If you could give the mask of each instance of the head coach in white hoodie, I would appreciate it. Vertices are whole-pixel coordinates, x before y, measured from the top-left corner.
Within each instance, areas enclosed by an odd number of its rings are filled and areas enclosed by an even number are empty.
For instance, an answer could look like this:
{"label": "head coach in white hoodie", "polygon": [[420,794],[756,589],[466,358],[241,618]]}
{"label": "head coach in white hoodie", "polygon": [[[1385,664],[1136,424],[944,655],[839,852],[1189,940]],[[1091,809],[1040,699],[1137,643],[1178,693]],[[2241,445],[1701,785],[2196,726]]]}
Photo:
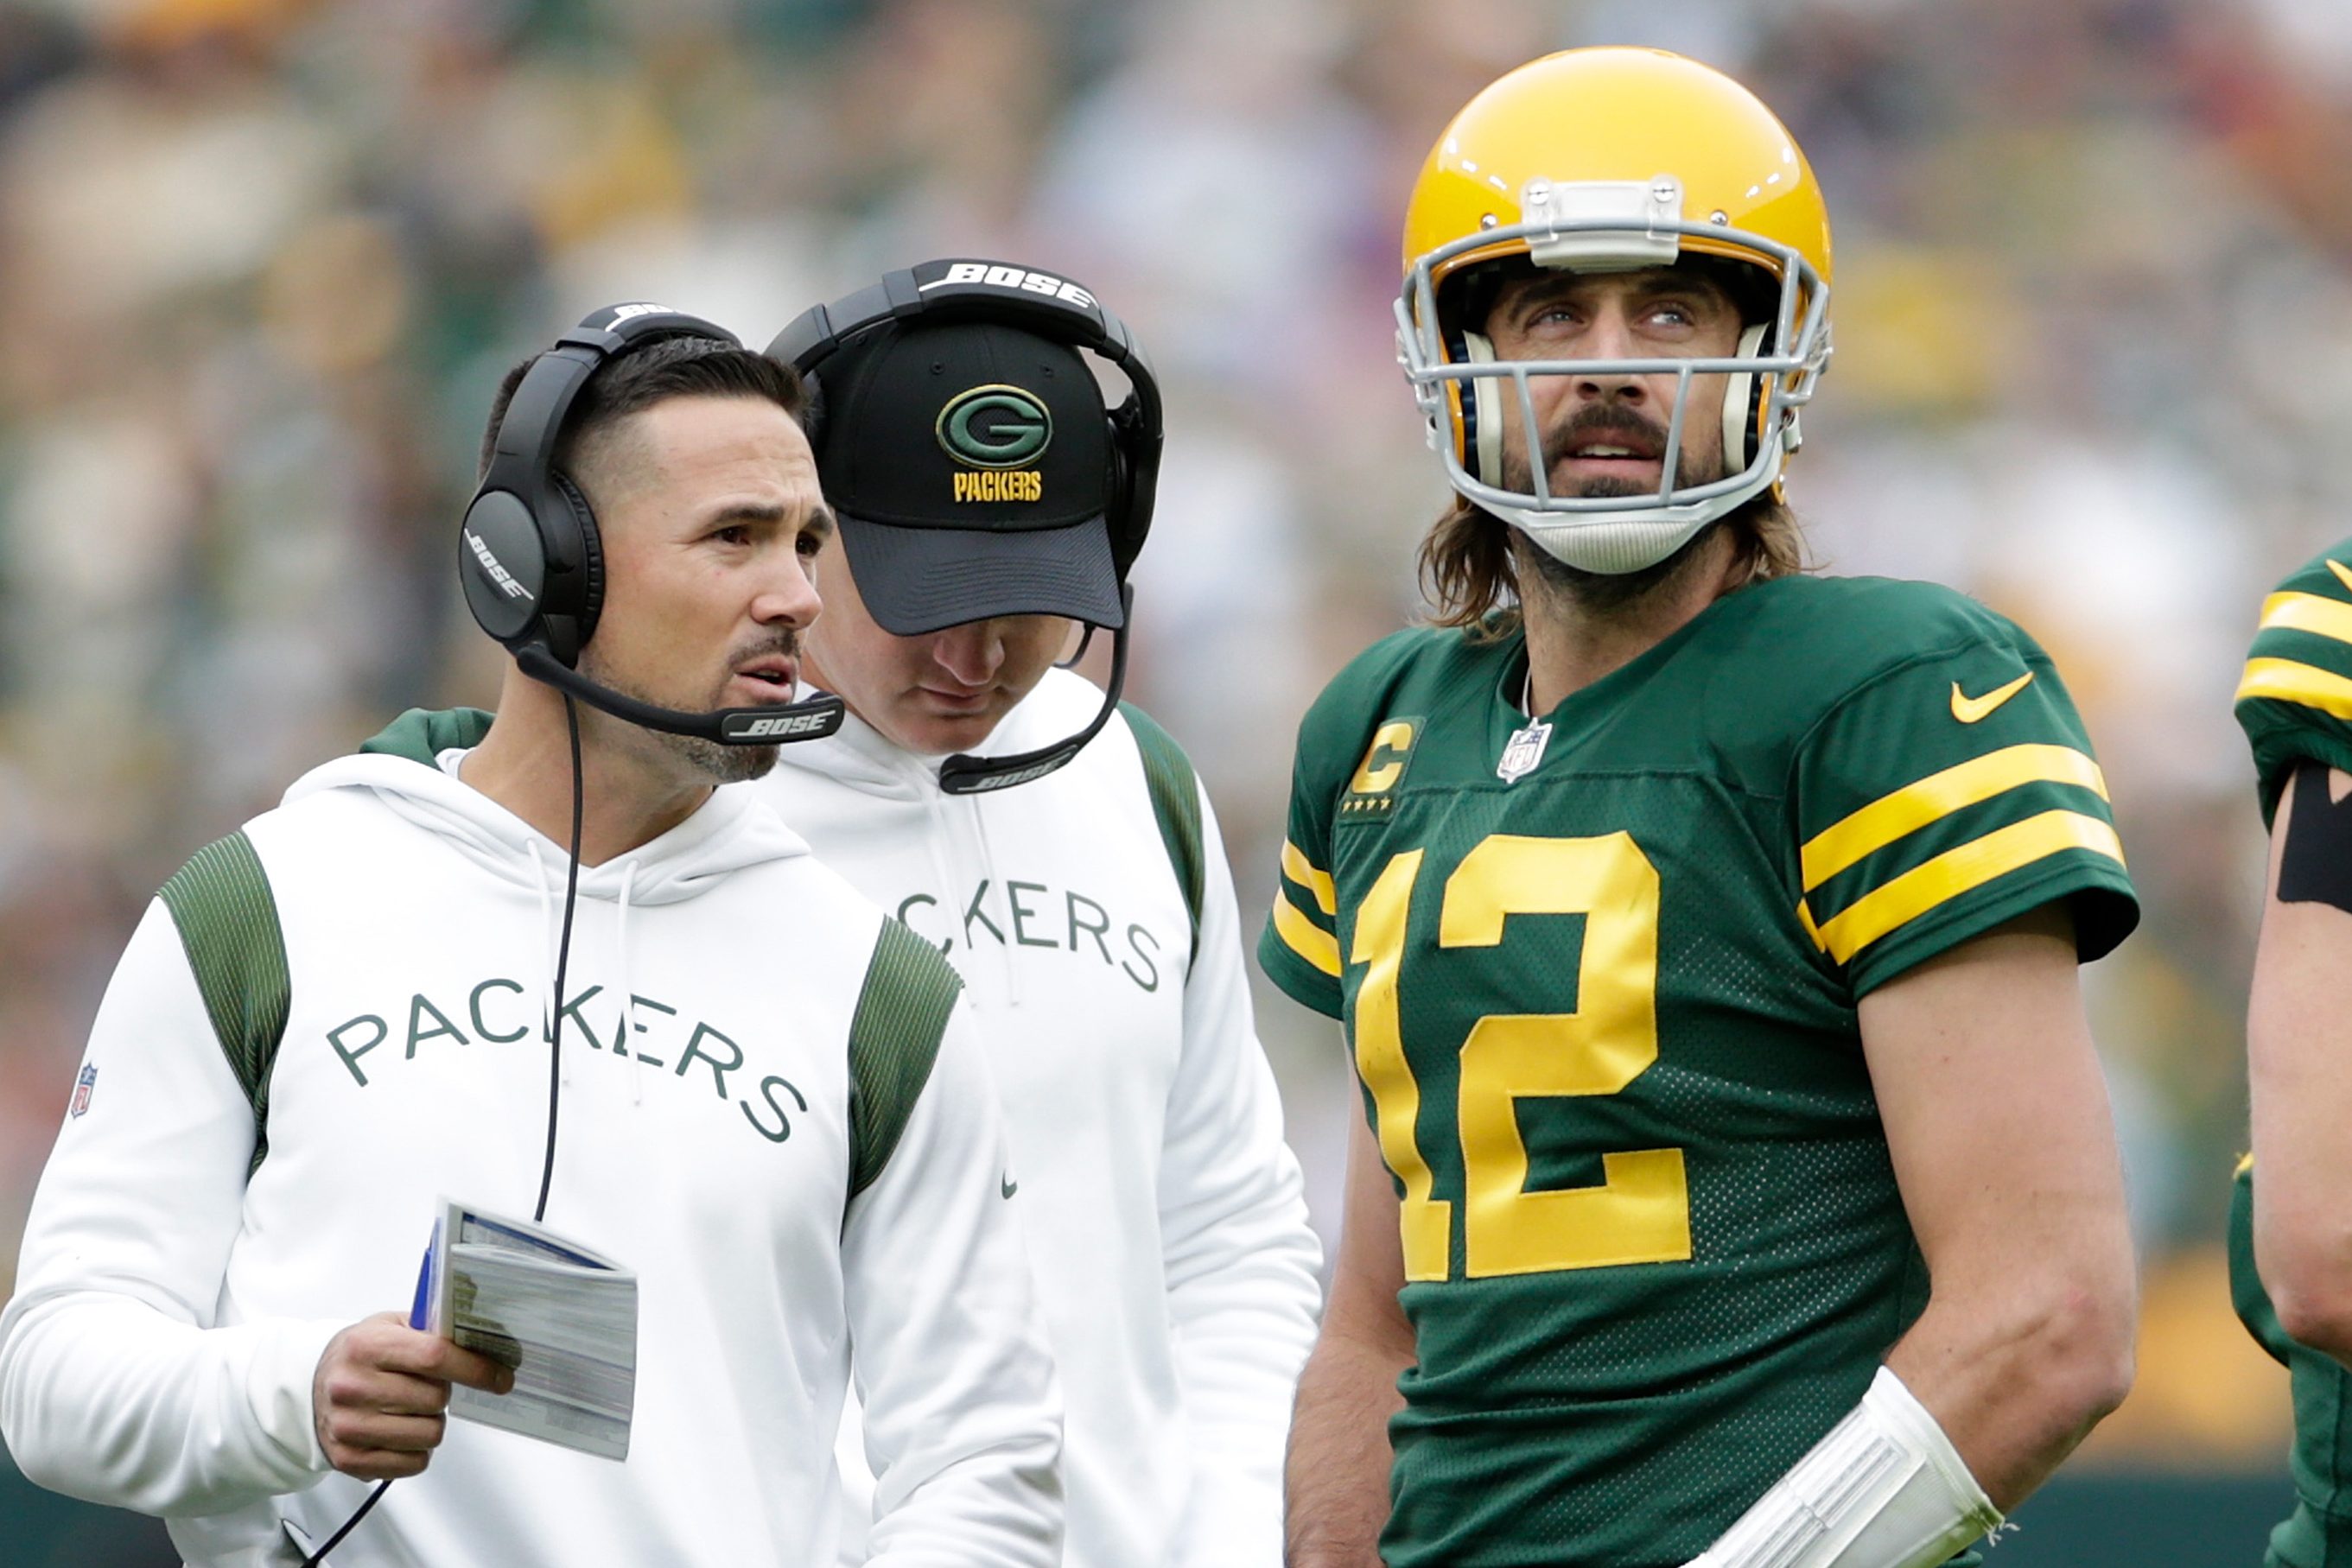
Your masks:
{"label": "head coach in white hoodie", "polygon": [[[871,1562],[941,1568],[1058,1561],[1058,1399],[1003,1182],[1005,1154],[977,1030],[939,956],[831,873],[756,799],[714,789],[770,767],[776,749],[726,741],[824,728],[824,706],[789,703],[817,600],[806,572],[831,533],[790,373],[690,317],[634,304],[598,312],[507,381],[458,552],[476,617],[514,652],[496,715],[407,715],[363,750],[297,781],[279,806],[197,854],[149,906],[109,988],[26,1234],[17,1293],[0,1320],[0,1428],[29,1477],[81,1498],[160,1514],[194,1564],[303,1563],[398,1477],[328,1560],[340,1568],[466,1564],[809,1564],[835,1552],[833,1443],[855,1348],[882,1487]],[[544,1223],[635,1270],[639,1291],[634,1429],[618,1464],[441,1415],[451,1382],[504,1391],[505,1372],[403,1321],[438,1194]]]}
{"label": "head coach in white hoodie", "polygon": [[[1160,438],[1156,389],[1126,329],[1076,283],[1026,267],[935,260],[800,319],[769,348],[810,378],[818,468],[841,535],[815,567],[827,612],[807,638],[806,680],[845,699],[851,716],[835,737],[787,747],[775,771],[741,790],[772,805],[823,860],[904,920],[961,971],[1002,1094],[1024,1226],[1066,1397],[1066,1557],[1071,1568],[1273,1567],[1281,1561],[1280,1471],[1295,1383],[1314,1333],[1318,1252],[1248,1000],[1232,883],[1213,812],[1181,750],[1150,718],[1056,664],[1085,627],[1123,630],[1126,570],[1144,539]],[[1111,410],[1082,349],[1123,372],[1134,393]],[[854,1422],[843,1441],[845,1473],[858,1458]]]}

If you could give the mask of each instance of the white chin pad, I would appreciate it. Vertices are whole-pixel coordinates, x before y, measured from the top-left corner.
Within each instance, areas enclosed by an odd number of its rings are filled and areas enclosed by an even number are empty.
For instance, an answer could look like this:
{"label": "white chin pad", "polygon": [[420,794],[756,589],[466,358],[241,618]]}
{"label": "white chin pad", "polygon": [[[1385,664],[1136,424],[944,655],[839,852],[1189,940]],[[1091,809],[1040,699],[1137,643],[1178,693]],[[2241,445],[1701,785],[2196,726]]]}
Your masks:
{"label": "white chin pad", "polygon": [[1548,554],[1579,570],[1602,575],[1622,575],[1644,570],[1670,557],[1715,518],[1711,517],[1661,516],[1633,519],[1498,508],[1494,508]]}

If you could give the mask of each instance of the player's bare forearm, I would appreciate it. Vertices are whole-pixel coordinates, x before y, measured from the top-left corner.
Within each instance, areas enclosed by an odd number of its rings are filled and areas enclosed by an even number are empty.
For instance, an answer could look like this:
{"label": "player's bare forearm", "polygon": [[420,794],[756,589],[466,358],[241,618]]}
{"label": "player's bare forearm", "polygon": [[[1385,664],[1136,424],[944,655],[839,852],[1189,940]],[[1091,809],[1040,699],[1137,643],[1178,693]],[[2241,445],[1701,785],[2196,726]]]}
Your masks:
{"label": "player's bare forearm", "polygon": [[2352,1025],[2342,1004],[2342,977],[2352,967],[2352,899],[2341,861],[2339,812],[2352,811],[2352,775],[2307,764],[2281,799],[2273,823],[2271,886],[2257,951],[2248,1023],[2255,1176],[2254,1234],[2258,1270],[2287,1334],[2352,1366],[2352,1214],[2341,1199],[2352,1175],[2352,1145],[2342,1134],[2352,1116]]}
{"label": "player's bare forearm", "polygon": [[1929,1306],[1888,1357],[1888,1364],[1935,1418],[1991,1501],[2006,1512],[2038,1486],[2129,1388],[2136,1286],[2117,1151],[2104,1084],[2081,1006],[2071,921],[2053,904],[2020,918],[1908,972],[1864,998],[1863,1034],[1901,1192],[1931,1274]]}
{"label": "player's bare forearm", "polygon": [[1397,1379],[1415,1361],[1415,1336],[1399,1301],[1404,1281],[1397,1193],[1369,1124],[1360,1120],[1350,1124],[1341,1234],[1319,1337],[1299,1379],[1286,1466],[1286,1562],[1289,1568],[1380,1568],[1377,1541],[1388,1517],[1391,1458],[1387,1424],[1402,1404]]}
{"label": "player's bare forearm", "polygon": [[1988,1497],[2005,1513],[2035,1490],[2126,1393],[2131,1376],[2130,1289],[2082,1289],[2053,1281],[2046,1290],[2025,1283],[1992,1301],[1977,1292],[1956,1295],[1940,1308],[1933,1305],[1888,1356],[1888,1364],[1935,1417]]}
{"label": "player's bare forearm", "polygon": [[1289,1568],[1379,1568],[1378,1538],[1388,1516],[1391,1449],[1387,1435],[1388,1421],[1402,1405],[1396,1380],[1412,1361],[1412,1349],[1327,1332],[1312,1353],[1300,1379],[1286,1467],[1286,1562]]}

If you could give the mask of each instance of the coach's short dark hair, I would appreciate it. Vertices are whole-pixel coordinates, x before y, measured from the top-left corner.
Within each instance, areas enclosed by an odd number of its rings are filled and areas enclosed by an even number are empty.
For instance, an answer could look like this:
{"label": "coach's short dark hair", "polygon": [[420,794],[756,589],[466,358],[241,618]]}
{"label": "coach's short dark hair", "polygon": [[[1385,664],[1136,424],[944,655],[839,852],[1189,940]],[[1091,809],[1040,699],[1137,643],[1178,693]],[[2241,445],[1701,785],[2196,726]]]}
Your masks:
{"label": "coach's short dark hair", "polygon": [[[571,405],[552,459],[555,470],[569,474],[584,441],[622,419],[676,396],[735,396],[764,398],[777,404],[797,422],[803,420],[806,400],[801,379],[791,366],[752,350],[712,338],[683,335],[640,345],[598,367]],[[499,429],[515,392],[538,355],[513,366],[504,376],[494,398],[480,449],[478,478],[488,474]]]}

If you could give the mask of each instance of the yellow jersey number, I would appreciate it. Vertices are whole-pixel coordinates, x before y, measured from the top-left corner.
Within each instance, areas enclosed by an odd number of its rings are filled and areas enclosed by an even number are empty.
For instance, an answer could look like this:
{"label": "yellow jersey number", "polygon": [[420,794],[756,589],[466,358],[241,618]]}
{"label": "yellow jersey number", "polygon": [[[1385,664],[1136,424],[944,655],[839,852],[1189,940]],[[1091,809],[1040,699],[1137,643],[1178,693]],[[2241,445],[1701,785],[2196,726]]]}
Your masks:
{"label": "yellow jersey number", "polygon": [[[1682,1149],[1605,1153],[1600,1186],[1527,1192],[1528,1158],[1515,1113],[1517,1098],[1605,1095],[1622,1092],[1658,1058],[1655,998],[1660,898],[1658,873],[1626,832],[1572,840],[1492,834],[1477,844],[1448,878],[1440,905],[1440,949],[1498,946],[1511,915],[1585,915],[1577,1012],[1482,1016],[1460,1048],[1457,1124],[1465,1175],[1464,1270],[1471,1278],[1689,1260],[1689,1199]],[[1452,1203],[1432,1197],[1433,1174],[1416,1142],[1421,1093],[1403,1051],[1398,990],[1409,911],[1425,852],[1415,849],[1392,857],[1356,912],[1350,961],[1365,966],[1354,1009],[1356,1067],[1373,1099],[1381,1155],[1404,1188],[1399,1222],[1407,1280],[1441,1281],[1448,1277]]]}

